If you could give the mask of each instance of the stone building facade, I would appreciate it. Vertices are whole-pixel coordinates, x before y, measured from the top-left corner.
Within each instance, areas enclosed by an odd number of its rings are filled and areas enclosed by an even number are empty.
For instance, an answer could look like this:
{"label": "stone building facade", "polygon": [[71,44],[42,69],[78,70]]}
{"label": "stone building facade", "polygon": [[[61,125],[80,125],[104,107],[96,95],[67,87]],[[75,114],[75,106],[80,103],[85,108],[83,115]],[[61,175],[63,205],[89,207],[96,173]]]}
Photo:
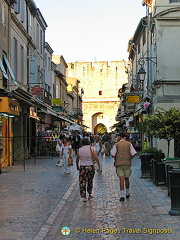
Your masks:
{"label": "stone building facade", "polygon": [[83,90],[83,115],[84,125],[88,126],[90,132],[95,133],[97,132],[97,128],[99,124],[103,125],[107,129],[107,133],[111,131],[111,127],[116,123],[115,119],[119,105],[118,91],[122,84],[127,83],[127,75],[125,69],[125,61],[123,60],[121,61],[111,61],[108,65],[108,61],[93,62],[82,62],[68,63],[67,74],[68,77],[75,77],[80,81],[79,88]]}
{"label": "stone building facade", "polygon": [[[145,5],[147,9],[145,17],[141,18],[133,37],[129,42],[129,58],[130,62],[128,71],[129,81],[129,89],[124,92],[124,98],[131,96],[139,97],[140,101],[138,102],[134,102],[134,110],[132,113],[133,121],[131,121],[131,133],[133,133],[135,128],[137,132],[139,123],[156,112],[157,109],[161,108],[167,110],[171,108],[180,108],[180,75],[179,60],[180,51],[178,37],[180,33],[180,0],[143,0],[143,5]],[[167,143],[165,139],[158,139],[154,137],[150,138],[147,133],[141,135],[142,143],[142,148],[155,147],[162,150],[167,155]],[[179,135],[173,140],[171,141],[170,148],[170,157],[179,157],[180,153],[180,148]],[[121,101],[126,104],[122,105],[122,110],[126,108],[126,112],[122,111],[122,115],[129,113],[131,110],[127,101]],[[144,73],[144,78],[140,79],[139,74],[141,74]],[[167,127],[164,123],[164,130]]]}

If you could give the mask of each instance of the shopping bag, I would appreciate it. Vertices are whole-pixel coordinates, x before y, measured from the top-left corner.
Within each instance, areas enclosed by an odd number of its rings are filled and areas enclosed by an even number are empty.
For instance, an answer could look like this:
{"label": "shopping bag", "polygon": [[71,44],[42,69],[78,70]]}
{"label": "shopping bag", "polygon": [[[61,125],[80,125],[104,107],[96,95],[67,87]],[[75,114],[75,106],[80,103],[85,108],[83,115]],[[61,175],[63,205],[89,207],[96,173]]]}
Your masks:
{"label": "shopping bag", "polygon": [[57,141],[56,150],[58,152],[62,151],[61,150],[61,147]]}
{"label": "shopping bag", "polygon": [[95,161],[93,161],[93,165],[94,171],[98,171],[99,170],[99,166],[97,162]]}
{"label": "shopping bag", "polygon": [[68,166],[73,166],[73,158],[69,156],[68,159]]}

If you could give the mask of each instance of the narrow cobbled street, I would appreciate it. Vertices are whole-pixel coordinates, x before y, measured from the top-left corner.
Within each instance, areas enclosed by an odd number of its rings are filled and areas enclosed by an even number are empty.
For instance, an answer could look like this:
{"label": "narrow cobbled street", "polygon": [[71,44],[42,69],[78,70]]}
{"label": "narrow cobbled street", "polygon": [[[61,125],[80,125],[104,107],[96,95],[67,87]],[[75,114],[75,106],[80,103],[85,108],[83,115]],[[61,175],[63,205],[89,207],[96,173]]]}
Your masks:
{"label": "narrow cobbled street", "polygon": [[[141,179],[140,162],[138,157],[134,158],[132,167],[131,186],[131,197],[123,202],[119,202],[119,183],[115,173],[112,158],[107,156],[102,158],[102,173],[96,173],[94,183],[93,194],[94,198],[85,204],[79,196],[78,173],[75,168],[75,163],[72,169],[72,174],[64,174],[63,167],[55,167],[58,158],[37,160],[36,165],[29,161],[26,164],[26,168],[25,173],[22,166],[18,165],[12,167],[4,168],[0,178],[0,239],[5,240],[28,240],[33,239],[38,240],[43,239],[47,240],[54,239],[111,239],[179,239],[180,231],[180,218],[177,216],[170,216],[168,213],[170,209],[170,198],[167,194],[167,189],[164,185],[156,187],[147,179]],[[61,230],[64,225],[70,229],[70,235],[62,236]]]}

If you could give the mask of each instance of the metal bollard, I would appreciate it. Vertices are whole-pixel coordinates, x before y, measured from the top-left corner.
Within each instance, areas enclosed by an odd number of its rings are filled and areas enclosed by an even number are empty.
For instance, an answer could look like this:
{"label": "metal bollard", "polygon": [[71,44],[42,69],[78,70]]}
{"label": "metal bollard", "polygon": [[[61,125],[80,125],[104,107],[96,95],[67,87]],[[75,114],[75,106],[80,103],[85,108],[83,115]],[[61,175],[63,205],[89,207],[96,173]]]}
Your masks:
{"label": "metal bollard", "polygon": [[3,148],[0,148],[0,173],[1,175],[1,170],[2,166],[1,161]]}
{"label": "metal bollard", "polygon": [[171,169],[173,170],[169,171],[170,180],[171,196],[171,210],[169,212],[170,215],[179,216],[180,216],[180,169]]}
{"label": "metal bollard", "polygon": [[167,165],[166,166],[166,184],[168,192],[168,196],[172,195],[171,194],[170,187],[170,180],[169,171],[173,169],[173,166]]}
{"label": "metal bollard", "polygon": [[151,153],[144,153],[140,155],[141,163],[141,170],[142,174],[141,178],[149,178],[150,176],[150,161],[153,157],[154,155]]}

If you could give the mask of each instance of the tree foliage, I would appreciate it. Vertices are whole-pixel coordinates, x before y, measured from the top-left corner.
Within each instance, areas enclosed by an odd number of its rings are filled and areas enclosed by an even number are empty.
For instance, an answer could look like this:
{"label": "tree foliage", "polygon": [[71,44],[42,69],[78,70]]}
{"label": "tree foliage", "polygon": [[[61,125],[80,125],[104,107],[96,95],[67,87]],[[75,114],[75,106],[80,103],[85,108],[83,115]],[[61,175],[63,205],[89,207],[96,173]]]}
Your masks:
{"label": "tree foliage", "polygon": [[107,132],[107,128],[102,124],[100,123],[96,128],[96,132],[99,133],[103,133]]}
{"label": "tree foliage", "polygon": [[171,140],[175,138],[180,136],[180,109],[178,108],[170,108],[169,110],[165,110],[162,108],[158,108],[153,115],[150,116],[145,119],[139,126],[139,130],[144,133],[146,132],[149,136],[152,136],[158,139],[166,139],[168,142],[168,154],[169,152],[169,144]]}

